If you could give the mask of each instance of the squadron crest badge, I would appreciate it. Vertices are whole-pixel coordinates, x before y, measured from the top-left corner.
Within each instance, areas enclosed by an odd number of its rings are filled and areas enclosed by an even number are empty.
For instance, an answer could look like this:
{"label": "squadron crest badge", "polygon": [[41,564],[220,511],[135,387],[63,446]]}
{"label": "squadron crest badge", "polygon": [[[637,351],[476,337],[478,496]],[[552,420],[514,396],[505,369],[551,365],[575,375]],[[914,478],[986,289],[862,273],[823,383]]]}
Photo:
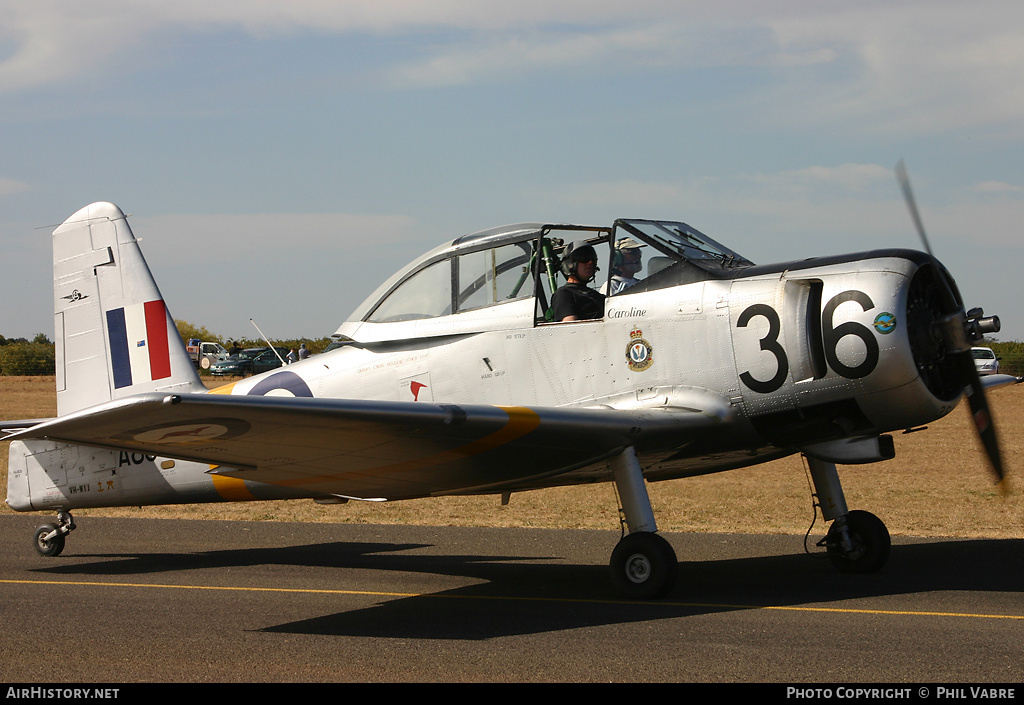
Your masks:
{"label": "squadron crest badge", "polygon": [[653,348],[650,343],[642,337],[642,331],[635,327],[630,334],[630,341],[627,346],[626,351],[626,355],[627,363],[630,369],[637,372],[647,370],[653,363]]}

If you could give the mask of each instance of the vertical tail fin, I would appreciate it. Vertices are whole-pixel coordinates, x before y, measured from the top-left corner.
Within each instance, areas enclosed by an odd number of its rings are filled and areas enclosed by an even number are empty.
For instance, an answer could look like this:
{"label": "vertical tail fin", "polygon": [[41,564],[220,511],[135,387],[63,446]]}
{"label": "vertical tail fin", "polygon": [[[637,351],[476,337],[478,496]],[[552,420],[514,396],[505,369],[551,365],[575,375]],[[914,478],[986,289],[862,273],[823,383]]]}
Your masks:
{"label": "vertical tail fin", "polygon": [[55,335],[58,416],[95,404],[142,392],[174,389],[180,391],[205,391],[180,339],[175,326],[123,212],[113,204],[100,202],[87,206],[68,218],[53,234]]}

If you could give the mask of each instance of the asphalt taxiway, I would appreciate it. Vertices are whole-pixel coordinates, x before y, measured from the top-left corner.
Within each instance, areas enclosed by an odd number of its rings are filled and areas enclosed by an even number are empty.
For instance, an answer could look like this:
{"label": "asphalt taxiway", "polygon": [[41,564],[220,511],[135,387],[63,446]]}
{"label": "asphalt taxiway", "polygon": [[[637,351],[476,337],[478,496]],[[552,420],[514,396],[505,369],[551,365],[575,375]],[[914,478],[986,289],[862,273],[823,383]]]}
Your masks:
{"label": "asphalt taxiway", "polygon": [[0,514],[0,680],[11,682],[458,682],[593,681],[911,683],[1003,683],[1024,681],[1024,540],[896,539],[888,566],[874,575],[838,575],[818,548],[805,553],[803,537],[667,533],[680,559],[680,580],[670,597],[650,604],[621,601],[609,585],[607,561],[618,536],[616,532],[219,521],[79,518],[62,556],[44,559],[32,549],[32,531],[51,517]]}

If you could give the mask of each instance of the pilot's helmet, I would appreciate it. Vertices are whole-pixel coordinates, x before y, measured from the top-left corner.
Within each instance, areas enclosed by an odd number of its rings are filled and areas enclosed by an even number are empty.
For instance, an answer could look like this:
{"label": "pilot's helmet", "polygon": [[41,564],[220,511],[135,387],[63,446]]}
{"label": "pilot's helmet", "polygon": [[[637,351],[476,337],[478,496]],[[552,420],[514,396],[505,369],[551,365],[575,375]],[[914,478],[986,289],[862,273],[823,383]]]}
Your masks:
{"label": "pilot's helmet", "polygon": [[[561,267],[562,273],[567,277],[575,274],[576,265],[580,262],[592,260],[596,262],[598,259],[597,254],[593,246],[584,241],[575,241],[566,246],[562,256]],[[595,273],[600,268],[595,267]]]}

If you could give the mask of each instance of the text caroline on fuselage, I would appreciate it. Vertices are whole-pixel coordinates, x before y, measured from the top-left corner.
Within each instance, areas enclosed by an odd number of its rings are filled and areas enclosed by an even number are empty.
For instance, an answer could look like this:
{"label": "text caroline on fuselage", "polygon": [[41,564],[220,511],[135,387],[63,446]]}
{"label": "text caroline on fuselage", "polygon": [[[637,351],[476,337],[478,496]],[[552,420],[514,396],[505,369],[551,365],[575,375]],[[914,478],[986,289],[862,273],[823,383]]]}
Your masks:
{"label": "text caroline on fuselage", "polygon": [[638,317],[646,316],[646,309],[640,309],[631,307],[627,309],[609,309],[607,313],[607,318]]}

